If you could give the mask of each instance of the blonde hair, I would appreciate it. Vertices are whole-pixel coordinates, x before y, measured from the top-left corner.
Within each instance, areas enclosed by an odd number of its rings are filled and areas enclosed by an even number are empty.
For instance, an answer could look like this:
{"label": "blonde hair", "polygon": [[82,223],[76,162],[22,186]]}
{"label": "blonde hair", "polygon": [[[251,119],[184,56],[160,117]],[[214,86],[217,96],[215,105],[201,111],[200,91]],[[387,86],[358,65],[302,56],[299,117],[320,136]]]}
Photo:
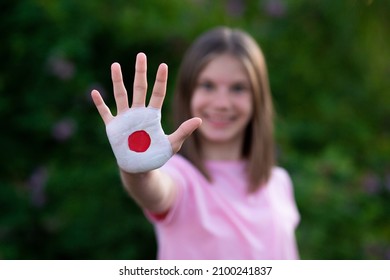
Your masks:
{"label": "blonde hair", "polygon": [[[192,117],[190,107],[192,97],[199,75],[206,65],[216,56],[227,53],[233,55],[242,62],[248,74],[253,95],[253,115],[246,129],[242,151],[242,157],[247,160],[247,176],[249,193],[257,190],[268,181],[275,162],[275,155],[273,133],[273,107],[265,59],[260,48],[254,39],[242,30],[223,27],[218,27],[207,32],[200,36],[186,52],[179,70],[176,84],[174,100],[174,119],[176,127],[186,120]],[[210,182],[212,179],[204,164],[201,154],[201,148],[199,142],[199,132],[195,131],[185,142],[179,153],[193,163]]]}

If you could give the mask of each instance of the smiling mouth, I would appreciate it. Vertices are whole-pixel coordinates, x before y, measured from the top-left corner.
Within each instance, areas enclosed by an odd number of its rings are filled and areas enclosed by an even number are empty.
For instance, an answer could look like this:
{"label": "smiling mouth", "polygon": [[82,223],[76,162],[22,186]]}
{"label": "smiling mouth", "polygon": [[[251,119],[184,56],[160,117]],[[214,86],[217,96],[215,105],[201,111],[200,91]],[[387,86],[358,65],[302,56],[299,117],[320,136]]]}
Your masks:
{"label": "smiling mouth", "polygon": [[230,116],[211,116],[206,114],[203,118],[211,124],[215,126],[225,126],[233,122],[235,118]]}

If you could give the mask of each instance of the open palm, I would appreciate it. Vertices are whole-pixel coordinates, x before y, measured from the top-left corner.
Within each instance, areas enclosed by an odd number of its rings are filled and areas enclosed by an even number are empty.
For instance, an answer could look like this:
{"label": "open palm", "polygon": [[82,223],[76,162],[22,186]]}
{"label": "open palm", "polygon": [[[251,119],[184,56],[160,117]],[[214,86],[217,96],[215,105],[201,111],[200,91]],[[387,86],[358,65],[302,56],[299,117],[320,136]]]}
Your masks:
{"label": "open palm", "polygon": [[146,108],[145,106],[147,87],[147,64],[145,54],[139,53],[136,59],[132,106],[129,108],[127,92],[124,85],[120,65],[114,62],[111,67],[111,72],[115,98],[117,109],[117,115],[113,116],[97,90],[93,90],[91,94],[95,105],[105,124],[107,135],[118,164],[121,169],[129,173],[137,173],[149,171],[161,167],[175,153],[179,150],[185,140],[194,130],[200,126],[201,122],[200,118],[193,118],[183,123],[175,132],[166,136],[161,126],[161,109],[165,97],[168,73],[168,68],[166,64],[160,64],[156,76],[155,82],[149,104]]}

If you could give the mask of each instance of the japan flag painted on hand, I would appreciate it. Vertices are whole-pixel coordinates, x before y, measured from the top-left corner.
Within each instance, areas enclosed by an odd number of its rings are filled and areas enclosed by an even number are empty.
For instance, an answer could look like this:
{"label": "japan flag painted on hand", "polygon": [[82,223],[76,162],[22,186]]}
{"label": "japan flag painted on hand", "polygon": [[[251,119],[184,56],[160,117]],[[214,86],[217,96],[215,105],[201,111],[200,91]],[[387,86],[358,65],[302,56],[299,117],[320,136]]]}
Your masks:
{"label": "japan flag painted on hand", "polygon": [[179,151],[185,139],[191,135],[193,131],[201,125],[201,119],[194,117],[182,123],[175,132],[167,136],[164,132],[161,126],[161,110],[166,92],[168,69],[167,65],[163,63],[159,65],[157,72],[155,81],[148,107],[145,107],[145,103],[147,88],[147,79],[146,74],[147,66],[146,55],[140,52],[136,58],[132,105],[129,109],[127,92],[123,82],[121,68],[118,62],[111,65],[111,73],[114,91],[114,95],[117,108],[117,115],[113,116],[109,108],[105,103],[100,93],[96,90],[92,90],[91,95],[95,105],[106,126],[107,135],[118,164],[123,171],[130,173],[138,173],[150,171],[158,168],[165,164],[173,154]]}
{"label": "japan flag painted on hand", "polygon": [[127,111],[119,115],[107,125],[106,130],[111,146],[120,168],[129,173],[135,173],[144,172],[161,167],[166,163],[173,154],[171,145],[161,126],[161,113],[159,109],[149,107],[129,108]]}

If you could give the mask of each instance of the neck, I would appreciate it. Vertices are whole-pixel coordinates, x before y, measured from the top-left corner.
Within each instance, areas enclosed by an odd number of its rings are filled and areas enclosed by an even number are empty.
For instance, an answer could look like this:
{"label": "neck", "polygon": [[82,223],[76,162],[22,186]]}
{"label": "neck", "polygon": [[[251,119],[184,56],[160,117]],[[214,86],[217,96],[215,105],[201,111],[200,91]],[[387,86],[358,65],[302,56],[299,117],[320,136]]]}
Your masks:
{"label": "neck", "polygon": [[229,143],[207,142],[208,143],[203,142],[201,145],[202,149],[202,158],[206,160],[238,160],[242,159],[242,151],[241,147],[242,147],[241,143],[235,143],[233,144]]}

